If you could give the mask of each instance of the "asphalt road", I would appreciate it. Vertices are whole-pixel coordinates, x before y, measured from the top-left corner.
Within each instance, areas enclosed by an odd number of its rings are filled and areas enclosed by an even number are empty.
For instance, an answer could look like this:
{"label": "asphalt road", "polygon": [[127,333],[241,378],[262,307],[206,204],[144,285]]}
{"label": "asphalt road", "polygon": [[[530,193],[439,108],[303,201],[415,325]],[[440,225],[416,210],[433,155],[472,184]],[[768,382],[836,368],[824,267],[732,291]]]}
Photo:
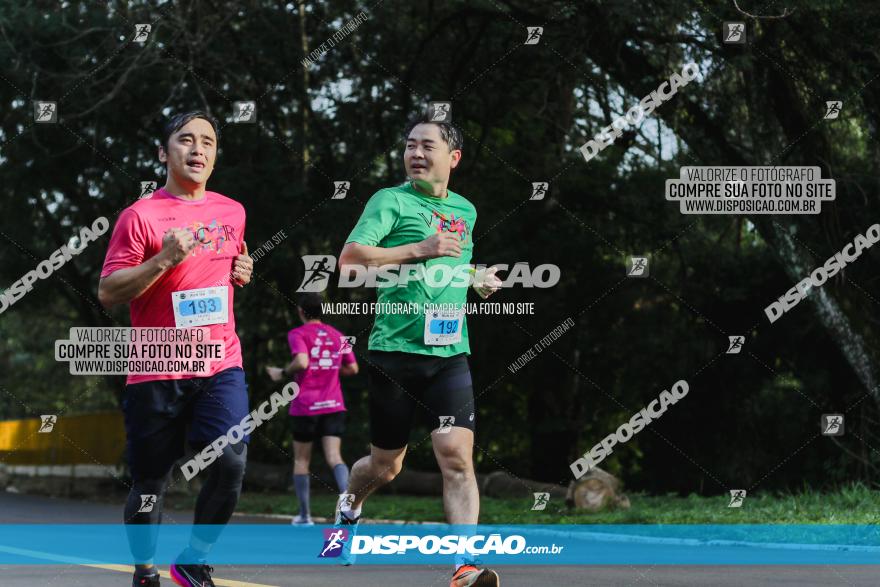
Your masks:
{"label": "asphalt road", "polygon": [[[585,586],[677,586],[686,587],[781,586],[875,586],[880,584],[880,566],[714,566],[530,566],[504,566],[498,568],[504,587],[536,587],[546,585]],[[391,566],[367,565],[350,567],[306,566],[240,566],[225,565],[216,567],[214,575],[218,586],[235,587],[397,587],[446,587],[452,568],[445,566]],[[86,523],[116,523],[120,521],[122,504],[110,505],[5,493],[0,493],[0,524],[46,523],[59,524]],[[50,586],[69,587],[77,586],[94,587],[127,586],[131,584],[130,569],[123,566],[49,565],[18,566],[0,565],[0,585],[14,587]],[[282,520],[236,516],[236,523],[286,523]],[[191,522],[191,512],[171,512],[172,517],[183,523]],[[169,579],[163,578],[162,585],[174,585]],[[51,544],[46,544],[46,552],[52,552]]]}

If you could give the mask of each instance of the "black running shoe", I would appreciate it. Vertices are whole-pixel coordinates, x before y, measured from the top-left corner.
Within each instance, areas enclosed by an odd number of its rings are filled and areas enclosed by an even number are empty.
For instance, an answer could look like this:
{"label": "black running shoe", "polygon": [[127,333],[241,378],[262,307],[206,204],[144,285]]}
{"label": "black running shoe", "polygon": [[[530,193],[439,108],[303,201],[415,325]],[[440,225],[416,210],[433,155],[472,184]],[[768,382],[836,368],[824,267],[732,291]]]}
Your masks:
{"label": "black running shoe", "polygon": [[181,564],[175,563],[171,565],[170,572],[171,577],[174,582],[182,587],[216,587],[211,578],[210,574],[214,571],[213,567],[206,564]]}
{"label": "black running shoe", "polygon": [[146,575],[139,577],[135,575],[132,582],[133,587],[160,587],[160,575],[157,573],[149,575]]}

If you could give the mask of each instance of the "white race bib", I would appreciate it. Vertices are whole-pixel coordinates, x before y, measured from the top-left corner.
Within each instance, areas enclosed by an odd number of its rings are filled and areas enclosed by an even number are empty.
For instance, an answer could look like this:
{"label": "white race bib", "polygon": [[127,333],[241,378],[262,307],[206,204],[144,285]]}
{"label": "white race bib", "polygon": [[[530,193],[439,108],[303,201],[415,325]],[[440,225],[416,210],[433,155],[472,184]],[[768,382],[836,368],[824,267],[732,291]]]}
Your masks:
{"label": "white race bib", "polygon": [[424,343],[427,345],[447,345],[457,343],[462,340],[462,332],[464,317],[464,307],[457,310],[429,310],[425,315]]}
{"label": "white race bib", "polygon": [[213,287],[178,291],[172,293],[172,302],[176,327],[180,328],[218,324],[224,324],[228,322],[228,286]]}

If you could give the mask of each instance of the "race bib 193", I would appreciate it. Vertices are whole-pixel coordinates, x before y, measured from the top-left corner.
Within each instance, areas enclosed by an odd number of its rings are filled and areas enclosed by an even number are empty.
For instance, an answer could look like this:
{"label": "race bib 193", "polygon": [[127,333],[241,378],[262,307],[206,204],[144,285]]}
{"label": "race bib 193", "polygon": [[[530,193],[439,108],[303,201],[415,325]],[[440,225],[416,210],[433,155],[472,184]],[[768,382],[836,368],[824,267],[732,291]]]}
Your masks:
{"label": "race bib 193", "polygon": [[176,327],[180,328],[218,324],[224,324],[228,322],[228,286],[213,287],[172,292],[172,301]]}

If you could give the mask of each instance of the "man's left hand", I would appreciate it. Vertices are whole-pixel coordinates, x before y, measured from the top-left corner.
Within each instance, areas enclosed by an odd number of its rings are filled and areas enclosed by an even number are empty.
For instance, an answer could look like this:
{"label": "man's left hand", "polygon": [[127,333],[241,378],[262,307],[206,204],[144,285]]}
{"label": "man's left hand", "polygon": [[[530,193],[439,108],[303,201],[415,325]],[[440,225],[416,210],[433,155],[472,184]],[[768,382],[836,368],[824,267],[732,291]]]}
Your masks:
{"label": "man's left hand", "polygon": [[496,275],[498,268],[493,266],[486,269],[477,270],[474,275],[473,283],[473,287],[482,298],[486,299],[502,287],[502,281]]}
{"label": "man's left hand", "polygon": [[253,259],[249,256],[246,242],[242,241],[242,252],[234,259],[233,268],[231,276],[234,283],[240,286],[244,286],[250,282],[253,266]]}

